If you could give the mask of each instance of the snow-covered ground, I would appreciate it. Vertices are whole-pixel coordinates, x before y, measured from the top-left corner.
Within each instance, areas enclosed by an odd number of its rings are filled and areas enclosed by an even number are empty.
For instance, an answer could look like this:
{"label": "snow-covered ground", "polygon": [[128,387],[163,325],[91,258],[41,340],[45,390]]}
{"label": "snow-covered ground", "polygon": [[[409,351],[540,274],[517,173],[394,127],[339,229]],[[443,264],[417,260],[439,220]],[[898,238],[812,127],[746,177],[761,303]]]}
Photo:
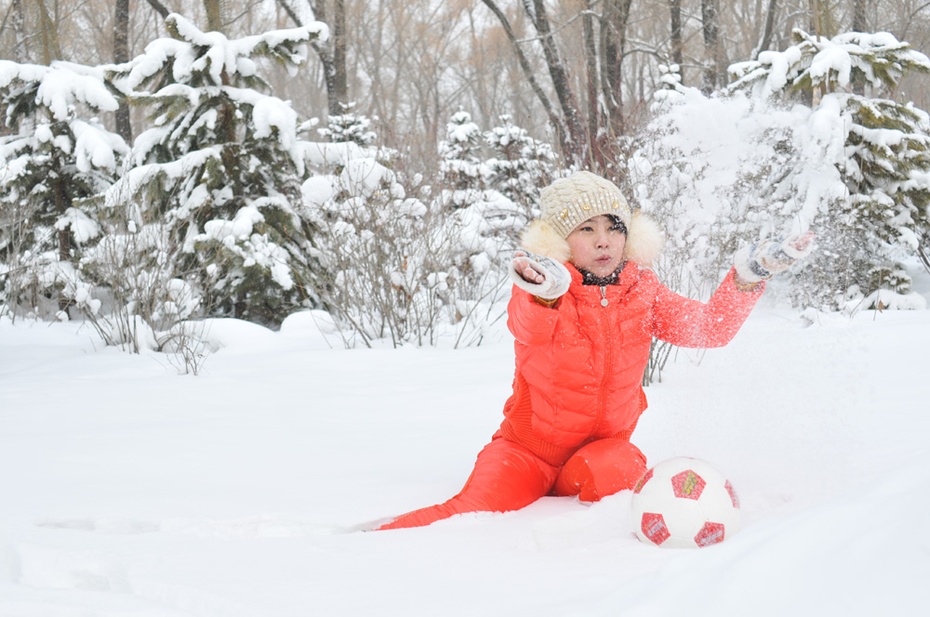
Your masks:
{"label": "snow-covered ground", "polygon": [[548,498],[515,513],[467,515],[415,530],[362,532],[375,521],[448,498],[461,487],[477,453],[497,427],[512,375],[512,349],[507,337],[478,349],[346,350],[330,346],[307,314],[293,316],[278,333],[238,321],[212,322],[207,335],[220,349],[208,357],[199,376],[180,376],[163,354],[131,355],[101,346],[87,326],[0,320],[0,617],[119,617],[494,616],[721,616],[926,615],[930,601],[930,310],[813,316],[814,323],[771,301],[761,304],[731,346],[702,353],[682,351],[648,393],[651,405],[633,438],[654,462],[681,454],[706,459],[728,474],[741,496],[744,529],[722,544],[699,550],[667,550],[641,544],[631,532],[628,491],[589,506],[568,498]]}

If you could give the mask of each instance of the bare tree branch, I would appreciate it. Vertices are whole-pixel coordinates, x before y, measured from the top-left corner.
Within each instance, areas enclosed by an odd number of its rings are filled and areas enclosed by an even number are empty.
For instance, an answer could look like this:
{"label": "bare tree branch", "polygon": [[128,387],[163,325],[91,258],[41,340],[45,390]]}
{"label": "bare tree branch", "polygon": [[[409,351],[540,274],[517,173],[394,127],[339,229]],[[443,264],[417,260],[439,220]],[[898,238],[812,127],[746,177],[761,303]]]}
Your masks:
{"label": "bare tree branch", "polygon": [[528,59],[520,46],[517,38],[509,21],[505,15],[493,0],[481,0],[498,19],[517,57],[518,62],[530,86],[542,105],[559,141],[562,153],[570,151],[569,138],[569,132],[537,79]]}
{"label": "bare tree branch", "polygon": [[774,20],[777,9],[777,0],[769,0],[766,12],[766,18],[764,24],[764,29],[761,38],[757,47],[751,54],[751,58],[755,60],[761,51],[766,50],[770,46],[774,28]]}
{"label": "bare tree branch", "polygon": [[300,18],[294,10],[286,0],[277,0],[277,4],[283,9],[288,16],[298,27],[303,26]]}
{"label": "bare tree branch", "polygon": [[555,92],[561,108],[564,124],[568,131],[568,150],[564,150],[563,154],[568,155],[574,162],[579,163],[583,160],[583,154],[587,143],[581,121],[576,98],[570,84],[567,72],[556,47],[551,31],[543,0],[523,0],[523,4],[536,29],[540,36],[540,42]]}
{"label": "bare tree branch", "polygon": [[[327,108],[330,116],[344,113],[348,104],[346,55],[345,18],[345,9],[344,0],[335,0],[333,21],[331,25],[331,40],[323,42],[315,38],[309,43],[317,55],[323,67],[323,74],[327,92]],[[298,26],[305,26],[299,16],[287,0],[277,0],[277,4],[285,11],[290,19]],[[321,1],[314,2],[307,0],[316,20],[327,22],[326,5]]]}
{"label": "bare tree branch", "polygon": [[167,18],[171,11],[162,4],[157,0],[147,0],[148,4],[163,18]]}

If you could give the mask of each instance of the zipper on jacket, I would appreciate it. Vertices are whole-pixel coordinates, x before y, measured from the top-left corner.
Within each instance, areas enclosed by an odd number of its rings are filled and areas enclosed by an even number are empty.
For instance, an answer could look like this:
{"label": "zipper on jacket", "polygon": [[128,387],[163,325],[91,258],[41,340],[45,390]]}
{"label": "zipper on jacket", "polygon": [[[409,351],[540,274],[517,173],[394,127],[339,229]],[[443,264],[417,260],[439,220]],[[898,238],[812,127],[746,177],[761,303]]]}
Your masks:
{"label": "zipper on jacket", "polygon": [[[592,435],[599,431],[605,415],[607,404],[606,385],[609,380],[612,371],[614,334],[610,325],[610,313],[601,313],[606,322],[604,330],[607,334],[606,344],[604,350],[604,362],[603,371],[598,390],[598,396],[595,427]],[[601,286],[601,306],[607,307],[609,302],[606,296],[606,286]]]}

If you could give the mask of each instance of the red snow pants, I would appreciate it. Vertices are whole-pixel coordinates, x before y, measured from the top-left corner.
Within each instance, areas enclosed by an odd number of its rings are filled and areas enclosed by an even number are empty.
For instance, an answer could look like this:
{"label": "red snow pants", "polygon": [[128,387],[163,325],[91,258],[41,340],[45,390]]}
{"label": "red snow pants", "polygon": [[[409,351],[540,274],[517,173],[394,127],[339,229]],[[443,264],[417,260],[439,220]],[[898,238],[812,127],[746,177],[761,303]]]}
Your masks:
{"label": "red snow pants", "polygon": [[404,514],[378,528],[382,530],[424,526],[457,514],[482,511],[501,512],[521,509],[544,496],[577,496],[583,501],[598,501],[603,497],[632,487],[646,471],[646,459],[639,449],[626,440],[617,438],[608,438],[590,442],[579,449],[560,467],[549,464],[518,443],[505,438],[498,432],[491,441],[479,454],[474,468],[463,489],[448,501]]}

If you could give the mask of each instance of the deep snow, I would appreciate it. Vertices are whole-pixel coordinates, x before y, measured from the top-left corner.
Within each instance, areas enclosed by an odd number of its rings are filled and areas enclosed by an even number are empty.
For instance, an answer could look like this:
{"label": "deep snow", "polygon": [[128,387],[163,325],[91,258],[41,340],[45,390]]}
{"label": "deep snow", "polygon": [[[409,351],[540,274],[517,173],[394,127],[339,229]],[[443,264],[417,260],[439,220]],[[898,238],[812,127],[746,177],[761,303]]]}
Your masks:
{"label": "deep snow", "polygon": [[661,616],[926,615],[930,604],[930,414],[928,410],[930,311],[861,312],[852,318],[833,314],[800,315],[766,297],[729,347],[704,352],[680,351],[661,382],[646,389],[651,404],[633,438],[653,462],[682,454],[709,460],[728,475],[742,498],[743,530],[719,546],[697,550],[664,550],[639,543],[631,532],[628,491],[589,506],[568,498],[547,498],[517,513],[464,515],[426,528],[389,532],[360,532],[380,519],[448,498],[463,484],[478,451],[498,425],[512,375],[512,350],[508,337],[475,349],[344,350],[321,334],[308,314],[293,315],[277,333],[239,321],[213,321],[206,334],[219,349],[208,357],[199,376],[180,376],[163,354],[130,355],[101,345],[87,326],[0,320],[0,617],[261,617],[406,615]]}

